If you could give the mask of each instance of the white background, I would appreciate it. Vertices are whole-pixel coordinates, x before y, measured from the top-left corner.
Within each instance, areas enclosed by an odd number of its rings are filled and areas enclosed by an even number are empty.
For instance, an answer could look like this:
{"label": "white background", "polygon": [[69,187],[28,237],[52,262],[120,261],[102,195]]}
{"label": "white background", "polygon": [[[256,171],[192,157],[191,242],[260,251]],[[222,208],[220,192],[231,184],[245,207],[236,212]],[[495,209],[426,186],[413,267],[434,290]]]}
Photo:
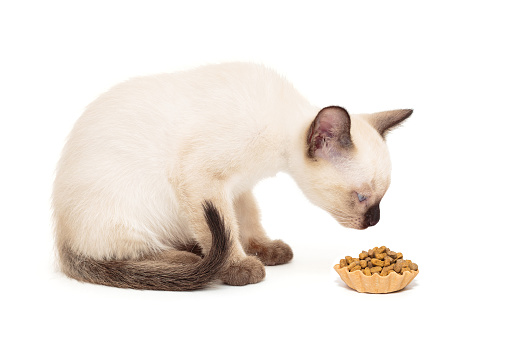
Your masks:
{"label": "white background", "polygon": [[[158,337],[292,337],[297,335],[318,337],[377,336],[438,337],[472,335],[492,337],[506,329],[506,318],[507,292],[508,168],[507,164],[508,80],[508,13],[501,2],[405,1],[347,2],[270,2],[258,0],[250,3],[238,1],[95,2],[5,1],[0,6],[1,220],[1,337],[6,338],[35,336],[60,338],[93,337],[103,338]],[[50,213],[50,196],[54,168],[68,132],[87,104],[109,87],[132,76],[180,70],[208,63],[239,60],[261,62],[283,73],[313,103],[320,106],[338,104],[355,114],[402,108],[414,108],[413,117],[388,137],[393,165],[393,183],[381,205],[381,222],[366,231],[347,230],[306,200],[290,178],[281,174],[260,183],[255,190],[268,234],[288,242],[296,253],[291,264],[267,268],[267,278],[259,284],[242,287],[219,285],[193,293],[134,291],[82,284],[65,278],[54,266]],[[387,295],[359,294],[345,286],[331,268],[341,258],[382,244],[401,252],[420,265],[420,275],[403,291]]]}

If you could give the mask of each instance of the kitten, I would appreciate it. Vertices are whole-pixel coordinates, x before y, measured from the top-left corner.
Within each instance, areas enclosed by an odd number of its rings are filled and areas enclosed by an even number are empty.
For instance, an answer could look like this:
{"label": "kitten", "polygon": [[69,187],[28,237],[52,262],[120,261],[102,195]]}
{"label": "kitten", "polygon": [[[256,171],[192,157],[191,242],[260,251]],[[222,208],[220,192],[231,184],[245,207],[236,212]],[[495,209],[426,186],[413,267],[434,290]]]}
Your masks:
{"label": "kitten", "polygon": [[327,211],[344,226],[359,229],[375,225],[380,217],[379,203],[389,186],[391,169],[388,151],[384,140],[386,133],[411,115],[412,110],[398,110],[366,115],[349,115],[345,109],[335,106],[319,109],[309,104],[287,81],[271,70],[255,64],[233,63],[206,66],[189,71],[136,78],[116,86],[90,104],[76,123],[63,150],[57,169],[53,194],[53,206],[56,242],[61,268],[65,274],[77,280],[125,288],[168,290],[191,290],[201,288],[219,278],[228,285],[245,285],[261,281],[265,275],[264,266],[288,263],[293,255],[291,248],[280,240],[270,240],[262,227],[252,188],[258,181],[282,171],[289,173],[312,202]]}

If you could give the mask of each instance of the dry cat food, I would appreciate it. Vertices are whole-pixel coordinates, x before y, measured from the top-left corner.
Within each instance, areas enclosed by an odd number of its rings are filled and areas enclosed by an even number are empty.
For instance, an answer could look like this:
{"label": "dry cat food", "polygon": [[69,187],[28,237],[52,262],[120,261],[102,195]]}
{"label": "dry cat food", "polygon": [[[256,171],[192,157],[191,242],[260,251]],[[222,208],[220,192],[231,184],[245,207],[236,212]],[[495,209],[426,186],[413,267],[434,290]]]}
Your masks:
{"label": "dry cat food", "polygon": [[362,251],[356,259],[348,255],[336,265],[334,267],[344,282],[350,287],[360,292],[377,293],[384,293],[393,292],[401,289],[408,285],[418,273],[418,265],[409,260],[405,260],[402,253],[392,251],[384,246],[374,248],[367,251]]}
{"label": "dry cat food", "polygon": [[367,251],[363,251],[360,253],[358,258],[354,258],[347,256],[343,259],[340,260],[339,268],[347,267],[348,271],[351,272],[359,270],[366,275],[370,276],[373,274],[379,274],[382,276],[386,276],[392,272],[402,274],[406,271],[418,271],[418,265],[409,260],[404,260],[401,252],[397,253],[384,246],[376,247]]}

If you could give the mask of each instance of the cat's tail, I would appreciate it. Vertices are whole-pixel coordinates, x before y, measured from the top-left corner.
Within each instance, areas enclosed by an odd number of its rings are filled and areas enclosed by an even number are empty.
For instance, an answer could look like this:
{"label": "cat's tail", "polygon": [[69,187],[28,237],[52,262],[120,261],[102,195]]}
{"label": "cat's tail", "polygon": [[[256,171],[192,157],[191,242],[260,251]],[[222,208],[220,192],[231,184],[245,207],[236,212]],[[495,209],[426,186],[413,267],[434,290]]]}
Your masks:
{"label": "cat's tail", "polygon": [[64,273],[70,277],[81,281],[110,286],[124,288],[155,290],[186,291],[200,289],[205,287],[218,278],[226,267],[231,247],[230,233],[225,227],[224,220],[214,205],[208,201],[203,204],[205,218],[212,235],[212,244],[211,249],[205,257],[197,263],[185,265],[177,265],[166,262],[161,259],[121,260],[97,260],[76,254],[69,250],[61,249],[60,254],[61,265]]}

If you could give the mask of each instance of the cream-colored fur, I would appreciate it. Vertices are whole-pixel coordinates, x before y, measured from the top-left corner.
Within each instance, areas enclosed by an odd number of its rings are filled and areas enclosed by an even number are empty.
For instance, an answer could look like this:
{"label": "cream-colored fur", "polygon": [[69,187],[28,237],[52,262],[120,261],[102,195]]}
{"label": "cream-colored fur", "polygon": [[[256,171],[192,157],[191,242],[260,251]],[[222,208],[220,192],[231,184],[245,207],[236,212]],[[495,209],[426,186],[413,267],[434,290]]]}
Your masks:
{"label": "cream-colored fur", "polygon": [[[136,78],[116,86],[89,105],[75,125],[63,150],[54,182],[53,203],[57,247],[69,247],[75,253],[99,260],[120,259],[134,259],[198,241],[205,254],[210,250],[211,238],[201,207],[205,199],[211,201],[222,214],[233,238],[233,250],[230,259],[232,267],[246,259],[247,248],[251,240],[270,243],[259,221],[258,212],[251,190],[258,181],[282,171],[291,174],[311,201],[333,214],[338,221],[349,227],[362,228],[362,218],[369,204],[380,200],[390,183],[390,163],[385,141],[366,116],[351,115],[351,138],[355,147],[342,155],[310,157],[307,151],[310,126],[320,109],[308,103],[286,80],[267,68],[254,64],[233,63],[207,66],[184,72]],[[351,203],[357,192],[368,197],[364,203]]]}

